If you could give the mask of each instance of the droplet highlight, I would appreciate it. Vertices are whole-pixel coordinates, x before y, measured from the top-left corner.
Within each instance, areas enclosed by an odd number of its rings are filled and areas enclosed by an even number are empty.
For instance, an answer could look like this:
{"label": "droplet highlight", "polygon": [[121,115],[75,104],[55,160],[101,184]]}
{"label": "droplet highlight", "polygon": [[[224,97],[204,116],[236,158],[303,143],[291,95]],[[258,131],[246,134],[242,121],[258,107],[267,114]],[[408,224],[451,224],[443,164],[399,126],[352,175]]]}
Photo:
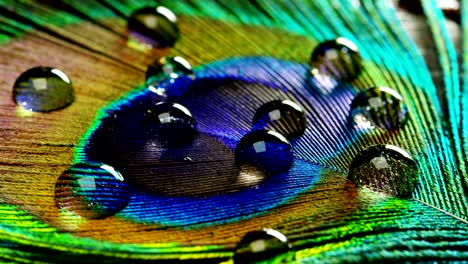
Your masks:
{"label": "droplet highlight", "polygon": [[61,209],[69,211],[86,218],[93,219],[108,217],[117,213],[127,206],[130,198],[129,188],[122,175],[111,166],[101,163],[86,162],[88,163],[78,163],[71,166],[65,171],[61,175],[58,179],[55,188],[55,197],[57,206]]}
{"label": "droplet highlight", "polygon": [[[237,245],[235,251],[233,258],[234,264],[243,263],[255,263],[269,261],[274,261],[281,254],[288,252],[292,247],[286,236],[279,232],[273,229],[263,228],[262,230],[247,232]],[[282,263],[280,262],[267,262],[270,263]]]}
{"label": "droplet highlight", "polygon": [[274,130],[289,138],[297,137],[303,134],[306,129],[306,117],[302,108],[297,104],[289,100],[275,100],[264,104],[256,111],[252,123],[255,128]]}
{"label": "droplet highlight", "polygon": [[317,69],[316,68],[311,70],[311,74],[307,74],[306,78],[312,87],[314,87],[323,94],[326,95],[331,94],[338,86],[338,82],[334,77],[327,74],[322,73]]}
{"label": "droplet highlight", "polygon": [[359,51],[356,45],[351,40],[341,37],[337,38],[337,39],[325,41],[319,44],[312,53],[310,61],[312,75],[318,75],[323,74],[332,76],[337,80],[351,81],[357,77],[361,71],[361,59]]}
{"label": "droplet highlight", "polygon": [[178,39],[180,35],[178,24],[178,20],[175,14],[167,8],[163,6],[156,7],[146,7],[136,10],[128,19],[128,27],[129,37],[137,42],[148,46],[161,48],[166,47],[172,47]]}
{"label": "droplet highlight", "polygon": [[402,127],[406,124],[408,117],[408,110],[401,95],[396,91],[387,87],[373,87],[356,95],[351,104],[350,118],[355,125],[360,128],[369,128],[378,127],[382,129],[389,130],[397,129]]}
{"label": "droplet highlight", "polygon": [[174,82],[178,82],[178,86],[183,87],[195,79],[195,77],[190,63],[183,58],[179,56],[171,57],[169,56],[158,59],[148,66],[146,73],[146,83],[149,90],[158,95],[163,96],[174,95],[174,93],[167,93],[166,88],[169,84],[170,85],[174,86]]}
{"label": "droplet highlight", "polygon": [[173,146],[182,145],[192,141],[196,133],[196,122],[190,111],[184,106],[180,104],[171,102],[159,102],[145,112],[142,121],[142,125],[145,135],[147,138],[165,146]]}
{"label": "droplet highlight", "polygon": [[277,132],[269,130],[256,130],[249,133],[242,138],[236,146],[235,155],[236,161],[243,172],[247,172],[251,171],[254,174],[258,174],[258,170],[267,174],[275,174],[287,171],[291,167],[293,160],[293,153],[291,145],[287,139],[284,136]]}
{"label": "droplet highlight", "polygon": [[396,146],[390,145],[375,145],[362,150],[353,160],[349,170],[348,178],[358,186],[362,187],[366,187],[372,190],[396,197],[405,198],[411,197],[413,191],[418,181],[418,165],[414,158],[406,151]]}
{"label": "droplet highlight", "polygon": [[58,69],[49,67],[35,67],[26,71],[19,76],[16,81],[13,88],[13,99],[16,104],[29,111],[38,112],[49,112],[65,108],[71,104],[75,98],[71,80],[64,72]]}

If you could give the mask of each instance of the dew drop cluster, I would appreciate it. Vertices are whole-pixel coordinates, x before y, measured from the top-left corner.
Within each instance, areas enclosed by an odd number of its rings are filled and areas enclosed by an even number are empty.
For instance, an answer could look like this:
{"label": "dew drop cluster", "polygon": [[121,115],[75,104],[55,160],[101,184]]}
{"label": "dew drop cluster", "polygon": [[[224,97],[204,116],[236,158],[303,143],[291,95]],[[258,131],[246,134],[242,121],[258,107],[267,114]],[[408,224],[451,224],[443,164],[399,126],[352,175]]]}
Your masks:
{"label": "dew drop cluster", "polygon": [[[294,164],[294,140],[307,132],[307,116],[300,104],[288,98],[275,98],[260,103],[251,121],[251,130],[240,138],[234,150],[235,163],[241,173],[268,178],[288,171]],[[125,179],[125,174],[99,160],[75,163],[62,173],[56,182],[55,191],[56,203],[59,208],[89,219],[109,217],[119,213],[131,202],[132,191]],[[406,151],[396,146],[382,144],[370,146],[359,153],[354,159],[349,169],[348,178],[357,185],[398,197],[410,197],[417,183],[418,165],[414,158]],[[33,112],[50,112],[66,108],[73,102],[75,96],[70,78],[60,69],[48,67],[34,67],[22,73],[14,84],[13,99],[18,106]],[[387,132],[402,129],[408,120],[408,110],[400,93],[393,89],[383,86],[368,88],[358,93],[350,104],[350,123],[359,129],[380,129]],[[176,148],[192,142],[198,133],[196,118],[187,107],[177,102],[159,101],[141,113],[141,126],[146,138],[168,148]],[[349,39],[341,37],[322,42],[312,52],[309,63],[311,76],[316,83],[324,83],[352,82],[365,70],[357,45]],[[172,47],[181,36],[176,15],[170,10],[162,6],[137,9],[128,19],[129,38],[156,48]],[[292,246],[286,236],[273,229],[264,228],[246,233],[235,247],[233,263],[251,263],[273,259],[279,254],[288,252]],[[187,85],[196,78],[189,62],[180,56],[166,56],[156,59],[148,68],[146,74],[146,86],[152,92],[165,99],[177,97],[170,89],[171,85]],[[189,156],[183,159],[188,164],[196,162]]]}

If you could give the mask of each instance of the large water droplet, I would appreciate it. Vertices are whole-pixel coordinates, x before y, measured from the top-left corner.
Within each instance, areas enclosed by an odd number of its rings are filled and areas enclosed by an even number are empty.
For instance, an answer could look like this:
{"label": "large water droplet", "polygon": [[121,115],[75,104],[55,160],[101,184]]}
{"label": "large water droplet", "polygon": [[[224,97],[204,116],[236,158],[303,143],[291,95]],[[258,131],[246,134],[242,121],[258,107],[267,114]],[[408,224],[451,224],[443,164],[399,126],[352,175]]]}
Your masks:
{"label": "large water droplet", "polygon": [[312,53],[310,61],[312,74],[316,75],[319,73],[326,74],[332,76],[338,80],[347,80],[349,81],[355,79],[359,74],[361,70],[361,58],[357,46],[351,41],[345,38],[341,37],[336,39],[323,42],[316,47]]}
{"label": "large water droplet", "polygon": [[[234,263],[256,263],[264,261],[273,261],[278,255],[289,251],[292,246],[286,237],[281,233],[272,229],[264,228],[261,230],[248,232],[239,242],[236,247],[233,259]],[[281,263],[279,262],[267,262],[270,263]]]}
{"label": "large water droplet", "polygon": [[146,82],[148,89],[157,94],[163,96],[167,95],[166,92],[166,85],[173,85],[175,81],[179,82],[182,87],[186,84],[195,79],[191,65],[184,58],[177,56],[174,57],[163,57],[155,61],[155,62],[148,66],[146,73]]}
{"label": "large water droplet", "polygon": [[354,159],[350,167],[348,178],[357,185],[366,187],[370,189],[390,195],[403,198],[410,197],[417,183],[418,177],[418,166],[413,157],[404,150],[398,147],[391,145],[374,145],[360,152]]}
{"label": "large water droplet", "polygon": [[406,123],[408,111],[406,106],[403,101],[402,96],[396,91],[390,88],[384,87],[374,87],[359,93],[353,100],[351,104],[351,109],[350,116],[355,125],[359,127],[366,128],[377,126],[378,127],[389,130],[400,128]]}
{"label": "large water droplet", "polygon": [[128,187],[121,174],[112,167],[106,164],[89,162],[90,163],[80,163],[70,166],[58,179],[55,188],[55,195],[57,206],[62,209],[73,212],[81,216],[92,219],[105,217],[113,215],[125,208],[129,201],[130,197],[130,193]]}
{"label": "large water droplet", "polygon": [[274,130],[288,137],[296,137],[302,135],[306,128],[306,118],[303,109],[295,103],[289,100],[274,100],[276,101],[271,101],[261,106],[256,112],[253,119],[253,126],[257,128],[261,128]]}
{"label": "large water droplet", "polygon": [[236,147],[235,154],[236,160],[242,171],[246,172],[250,171],[254,174],[258,174],[257,171],[260,170],[268,174],[277,174],[288,170],[292,164],[293,160],[293,153],[292,148],[288,140],[280,134],[274,131],[264,130],[255,130],[244,136],[239,142]]}
{"label": "large water droplet", "polygon": [[74,93],[71,81],[65,73],[57,69],[48,67],[36,67],[28,70],[21,74],[17,79],[14,85],[13,92],[13,98],[16,103],[27,110],[37,112],[48,112],[61,109],[71,104],[74,100]]}
{"label": "large water droplet", "polygon": [[184,106],[178,103],[166,102],[161,102],[156,104],[145,112],[142,122],[143,129],[145,134],[149,139],[157,141],[160,144],[168,145],[172,146],[184,144],[191,141],[196,133],[196,128],[195,130],[196,123],[190,111]]}
{"label": "large water droplet", "polygon": [[128,19],[128,29],[130,37],[143,44],[155,47],[168,47],[173,46],[179,37],[180,34],[176,15],[170,10],[162,5],[157,7],[146,7],[136,10]]}

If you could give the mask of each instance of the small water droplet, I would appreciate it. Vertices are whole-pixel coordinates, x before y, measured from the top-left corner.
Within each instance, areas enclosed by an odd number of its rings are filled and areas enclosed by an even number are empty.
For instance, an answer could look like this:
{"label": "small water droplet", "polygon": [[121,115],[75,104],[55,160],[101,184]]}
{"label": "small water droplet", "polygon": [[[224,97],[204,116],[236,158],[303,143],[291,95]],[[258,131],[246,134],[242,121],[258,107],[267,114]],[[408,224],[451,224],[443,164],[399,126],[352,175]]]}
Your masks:
{"label": "small water droplet", "polygon": [[272,229],[264,228],[262,230],[252,231],[245,234],[237,245],[235,251],[233,258],[234,263],[255,263],[263,261],[272,261],[280,254],[288,252],[292,247],[292,245],[284,235],[278,231]]}
{"label": "small water droplet", "polygon": [[195,79],[191,65],[184,58],[177,56],[173,57],[163,57],[155,61],[155,62],[148,66],[146,73],[146,83],[150,91],[161,96],[166,96],[166,86],[171,83],[174,87],[174,82],[179,82],[181,87]]}
{"label": "small water droplet", "polygon": [[76,213],[78,215],[91,219],[102,218],[113,215],[125,208],[129,201],[130,195],[127,184],[124,180],[123,176],[111,166],[100,163],[89,162],[85,163],[78,163],[71,166],[65,171],[61,175],[58,179],[55,188],[55,197],[58,208]]}
{"label": "small water droplet", "polygon": [[391,130],[403,127],[407,120],[408,111],[406,106],[403,101],[402,96],[396,91],[390,88],[384,87],[374,87],[360,93],[352,100],[350,116],[356,126],[364,128],[370,128],[376,126],[387,130]]}
{"label": "small water droplet", "polygon": [[403,198],[410,197],[417,183],[418,175],[418,166],[413,157],[404,150],[398,147],[391,145],[375,145],[361,151],[353,160],[349,171],[348,178],[358,186],[366,187],[372,190],[384,193],[390,195]]}
{"label": "small water droplet", "polygon": [[356,78],[359,74],[361,70],[361,58],[357,46],[351,41],[345,38],[341,37],[336,39],[322,42],[316,47],[312,53],[310,62],[311,68],[311,72],[316,75],[316,71],[332,76],[338,80],[345,80],[350,81]]}
{"label": "small water droplet", "polygon": [[136,10],[128,19],[128,29],[130,37],[136,40],[137,42],[154,47],[172,47],[178,39],[180,35],[178,24],[178,20],[175,14],[167,8],[163,6],[159,6],[157,7],[146,7]]}
{"label": "small water droplet", "polygon": [[142,122],[143,129],[145,134],[149,139],[157,141],[160,144],[173,146],[187,143],[191,141],[196,133],[196,128],[195,130],[196,123],[190,111],[184,106],[178,103],[166,102],[159,102],[145,112]]}
{"label": "small water droplet", "polygon": [[71,81],[65,73],[57,69],[48,67],[36,67],[28,70],[21,74],[17,79],[14,85],[13,92],[13,98],[15,103],[27,110],[35,112],[48,112],[61,109],[71,104],[74,100],[74,93]]}
{"label": "small water droplet", "polygon": [[295,103],[289,100],[274,100],[276,101],[271,101],[261,106],[256,112],[253,119],[253,126],[257,128],[269,129],[274,130],[288,137],[296,137],[302,135],[306,128],[306,118],[303,109]]}
{"label": "small water droplet", "polygon": [[236,147],[235,154],[236,160],[242,171],[252,171],[256,175],[258,169],[269,174],[277,174],[288,170],[292,164],[293,160],[293,153],[292,148],[288,140],[282,135],[274,131],[268,130],[255,130],[244,136],[239,142]]}

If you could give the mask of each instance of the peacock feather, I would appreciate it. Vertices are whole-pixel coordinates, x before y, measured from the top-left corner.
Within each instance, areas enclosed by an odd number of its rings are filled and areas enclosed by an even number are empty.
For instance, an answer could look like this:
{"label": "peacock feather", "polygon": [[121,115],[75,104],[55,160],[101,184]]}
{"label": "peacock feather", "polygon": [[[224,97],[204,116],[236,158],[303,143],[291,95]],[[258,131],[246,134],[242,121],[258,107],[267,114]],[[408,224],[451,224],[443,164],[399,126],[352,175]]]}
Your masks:
{"label": "peacock feather", "polygon": [[[459,261],[468,260],[468,172],[466,168],[468,133],[467,55],[467,1],[461,3],[461,20],[458,24],[445,18],[443,11],[434,0],[421,1],[421,15],[412,14],[388,0],[273,1],[164,0],[86,1],[4,1],[0,2],[0,139],[0,260],[7,262],[140,262],[231,263],[236,245],[247,232],[270,227],[284,234],[291,243],[291,250],[277,253],[273,263],[326,263]],[[252,128],[252,120],[257,109],[271,100],[290,100],[304,109],[307,127],[303,135],[290,140],[294,156],[291,169],[270,177],[241,177],[235,162],[235,146]],[[87,218],[58,208],[55,196],[57,180],[70,165],[96,160],[117,167],[133,186],[127,207],[110,217]],[[354,184],[347,176],[354,159],[368,147],[380,144],[394,145],[406,150],[416,161],[419,170],[414,189],[396,180],[395,186],[410,192],[409,198],[389,195]],[[140,111],[166,99],[187,106],[197,122],[198,133],[189,147],[168,149],[148,144],[126,144],[126,140],[142,132]],[[45,113],[27,111],[12,100],[12,89],[19,75],[36,66],[56,67],[68,75],[74,86],[74,102],[61,110]],[[351,104],[356,95],[371,87],[390,87],[402,97],[407,111],[407,123],[396,129],[351,126],[349,117]],[[128,41],[127,19],[136,9],[158,5],[165,6],[177,15],[181,37],[173,48],[148,49]],[[359,48],[362,64],[361,74],[350,82],[311,76],[309,62],[312,51],[319,43],[340,37],[348,38]],[[145,81],[147,66],[165,55],[183,57],[193,65],[193,80],[167,84],[174,94],[164,98],[148,90]],[[452,39],[458,31],[458,42]]]}

